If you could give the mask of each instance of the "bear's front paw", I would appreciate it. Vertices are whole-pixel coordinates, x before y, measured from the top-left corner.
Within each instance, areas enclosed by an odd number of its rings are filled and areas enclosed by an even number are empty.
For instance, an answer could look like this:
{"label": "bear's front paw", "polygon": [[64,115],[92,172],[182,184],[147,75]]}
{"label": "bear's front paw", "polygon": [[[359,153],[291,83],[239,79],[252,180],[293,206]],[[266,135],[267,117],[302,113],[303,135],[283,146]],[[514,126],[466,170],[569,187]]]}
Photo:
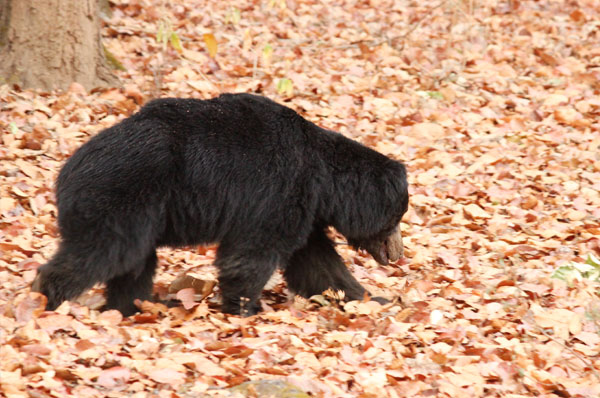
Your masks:
{"label": "bear's front paw", "polygon": [[374,296],[370,298],[370,299],[379,303],[382,305],[388,304],[392,302],[391,301],[385,298],[378,296]]}
{"label": "bear's front paw", "polygon": [[222,312],[227,313],[233,315],[239,315],[243,317],[249,317],[257,314],[262,309],[259,303],[251,303],[247,298],[241,298],[240,300],[236,300],[232,302],[228,302],[224,301],[221,307]]}

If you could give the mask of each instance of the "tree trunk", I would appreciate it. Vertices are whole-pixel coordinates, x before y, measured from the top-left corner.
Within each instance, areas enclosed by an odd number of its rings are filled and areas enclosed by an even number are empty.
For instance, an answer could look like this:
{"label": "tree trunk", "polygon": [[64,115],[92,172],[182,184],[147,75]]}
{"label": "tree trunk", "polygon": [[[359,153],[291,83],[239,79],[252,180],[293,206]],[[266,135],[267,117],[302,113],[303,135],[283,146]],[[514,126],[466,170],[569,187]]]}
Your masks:
{"label": "tree trunk", "polygon": [[107,66],[100,38],[100,24],[98,12],[98,0],[0,0],[0,83],[19,84],[22,88],[65,89],[73,82],[78,82],[88,89],[103,86],[115,85],[119,82]]}

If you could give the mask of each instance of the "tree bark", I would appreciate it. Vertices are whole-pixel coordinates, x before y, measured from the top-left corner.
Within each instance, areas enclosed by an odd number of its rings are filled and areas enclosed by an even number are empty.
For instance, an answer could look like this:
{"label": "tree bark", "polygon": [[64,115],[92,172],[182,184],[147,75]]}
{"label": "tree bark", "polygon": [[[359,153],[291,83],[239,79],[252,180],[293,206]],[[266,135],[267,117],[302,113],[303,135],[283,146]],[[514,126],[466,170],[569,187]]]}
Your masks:
{"label": "tree bark", "polygon": [[107,65],[101,41],[98,7],[98,0],[0,0],[0,83],[18,84],[21,88],[66,89],[73,82],[78,82],[88,89],[97,87],[117,85],[118,81]]}

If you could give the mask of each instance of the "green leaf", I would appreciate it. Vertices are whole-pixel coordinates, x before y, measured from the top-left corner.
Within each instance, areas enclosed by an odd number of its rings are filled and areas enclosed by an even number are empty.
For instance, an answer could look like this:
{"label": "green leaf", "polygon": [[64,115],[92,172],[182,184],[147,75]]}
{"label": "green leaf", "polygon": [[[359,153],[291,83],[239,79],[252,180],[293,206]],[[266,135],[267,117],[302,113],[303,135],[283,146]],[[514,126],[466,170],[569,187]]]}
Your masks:
{"label": "green leaf", "polygon": [[239,9],[235,7],[231,7],[227,13],[225,20],[225,23],[228,24],[237,25],[241,19],[241,14]]}
{"label": "green leaf", "polygon": [[265,65],[269,65],[272,57],[273,51],[273,49],[271,45],[267,43],[263,48],[262,52],[262,56],[263,62]]}
{"label": "green leaf", "polygon": [[590,253],[589,253],[586,260],[586,264],[588,264],[600,270],[600,259],[595,256],[594,254]]}
{"label": "green leaf", "polygon": [[115,69],[123,71],[127,70],[126,69],[120,61],[104,46],[103,45],[104,54],[109,65]]}
{"label": "green leaf", "polygon": [[287,78],[283,78],[278,81],[277,86],[277,90],[280,95],[284,95],[291,96],[293,93],[293,81]]}
{"label": "green leaf", "polygon": [[156,35],[156,42],[160,44],[162,44],[164,43],[165,35],[165,25],[164,21],[161,20],[159,23],[158,29]]}
{"label": "green leaf", "polygon": [[426,92],[429,97],[432,98],[440,100],[443,100],[444,98],[443,94],[437,91],[429,91],[427,92]]}
{"label": "green leaf", "polygon": [[580,273],[573,267],[569,265],[564,265],[566,266],[561,266],[555,270],[551,276],[553,278],[562,280],[570,284],[574,280],[581,280],[582,278]]}
{"label": "green leaf", "polygon": [[575,280],[579,280],[586,279],[597,282],[600,282],[600,259],[590,253],[588,255],[585,263],[576,262],[572,261],[565,265],[561,266],[555,270],[550,277],[563,280],[570,284]]}
{"label": "green leaf", "polygon": [[170,42],[172,46],[178,53],[182,53],[183,49],[181,45],[180,39],[176,32],[171,32],[170,38]]}

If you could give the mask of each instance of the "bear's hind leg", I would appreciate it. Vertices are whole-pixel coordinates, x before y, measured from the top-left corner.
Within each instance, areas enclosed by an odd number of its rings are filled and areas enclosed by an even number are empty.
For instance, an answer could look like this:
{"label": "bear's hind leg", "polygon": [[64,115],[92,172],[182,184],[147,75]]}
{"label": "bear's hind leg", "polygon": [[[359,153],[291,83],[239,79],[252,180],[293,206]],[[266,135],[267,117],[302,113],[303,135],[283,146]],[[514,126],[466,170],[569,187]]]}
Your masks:
{"label": "bear's hind leg", "polygon": [[[307,298],[313,295],[317,295],[330,288],[335,291],[344,291],[346,301],[355,300],[363,300],[367,291],[353,276],[343,262],[342,259],[336,251],[333,243],[327,236],[323,229],[317,227],[310,236],[306,245],[294,253],[288,262],[284,272],[284,276],[291,291],[299,295]],[[371,298],[381,303],[387,302],[387,300],[379,297]]]}
{"label": "bear's hind leg", "polygon": [[249,252],[240,252],[223,244],[219,247],[215,264],[219,272],[219,284],[222,294],[222,311],[230,314],[246,316],[254,315],[261,310],[259,299],[263,289],[277,267],[281,257],[275,252],[271,252],[267,249],[261,250],[253,249]]}
{"label": "bear's hind leg", "polygon": [[125,316],[129,316],[137,312],[138,310],[134,303],[134,299],[147,300],[152,300],[153,279],[157,264],[157,257],[154,251],[146,257],[144,264],[134,270],[114,277],[106,282],[106,293],[107,301],[105,309],[117,309]]}

